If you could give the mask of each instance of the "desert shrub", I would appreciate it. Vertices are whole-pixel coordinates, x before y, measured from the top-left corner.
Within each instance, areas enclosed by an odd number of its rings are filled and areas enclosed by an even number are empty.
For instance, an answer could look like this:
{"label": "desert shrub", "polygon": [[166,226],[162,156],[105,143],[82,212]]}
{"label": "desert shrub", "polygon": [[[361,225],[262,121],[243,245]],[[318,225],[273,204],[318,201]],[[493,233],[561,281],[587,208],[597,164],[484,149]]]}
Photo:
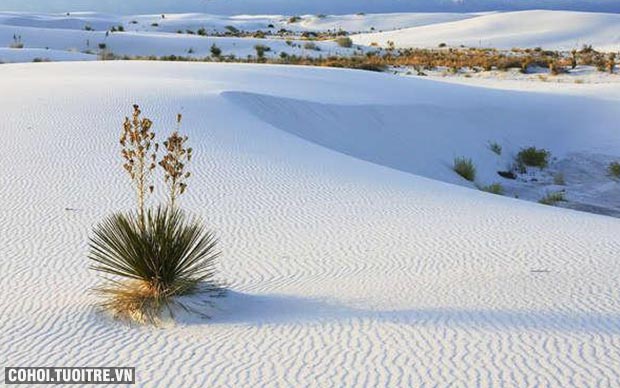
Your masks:
{"label": "desert shrub", "polygon": [[103,299],[102,305],[118,317],[143,322],[156,323],[162,309],[174,303],[174,297],[199,291],[201,283],[213,281],[216,260],[219,254],[216,250],[216,240],[213,234],[204,227],[198,219],[187,217],[181,210],[168,208],[147,211],[144,226],[136,213],[113,214],[96,227],[91,238],[89,259],[93,262],[91,269],[123,280],[107,278],[104,284],[94,289]]}
{"label": "desert shrub", "polygon": [[306,49],[311,50],[320,51],[320,48],[313,42],[305,42],[303,46],[305,50]]}
{"label": "desert shrub", "polygon": [[549,161],[551,154],[550,152],[544,149],[539,149],[535,147],[522,148],[517,155],[517,162],[519,165],[526,166],[544,168],[548,166]]}
{"label": "desert shrub", "polygon": [[214,44],[213,43],[210,49],[210,53],[211,51],[212,56],[217,58],[220,57],[221,53],[222,53],[221,49]]}
{"label": "desert shrub", "polygon": [[157,23],[152,23],[151,26],[154,27],[159,27],[159,24]]}
{"label": "desert shrub", "polygon": [[87,31],[94,31],[94,30],[91,26],[87,24],[87,25],[84,26],[84,30]]}
{"label": "desert shrub", "polygon": [[474,181],[476,174],[476,169],[473,162],[470,158],[459,157],[454,159],[453,169],[456,173],[465,179],[469,181]]}
{"label": "desert shrub", "polygon": [[441,42],[438,46],[439,48],[443,48],[447,47],[447,44],[442,42],[442,44]]}
{"label": "desert shrub", "polygon": [[105,43],[99,43],[98,45],[99,49],[104,50],[108,47],[107,46]]}
{"label": "desert shrub", "polygon": [[197,30],[197,34],[200,36],[206,36],[207,34],[206,28],[202,27]]}
{"label": "desert shrub", "polygon": [[615,162],[611,162],[608,166],[608,171],[609,175],[615,178],[620,178],[620,162],[614,161]]}
{"label": "desert shrub", "polygon": [[499,183],[494,183],[489,185],[480,187],[481,190],[490,193],[498,195],[502,195],[504,194],[504,190],[503,186]]}
{"label": "desert shrub", "polygon": [[542,198],[538,201],[539,203],[547,205],[554,205],[560,202],[566,201],[565,194],[565,193],[561,191],[556,191],[558,192],[552,192],[548,193]]}
{"label": "desert shrub", "polygon": [[261,59],[264,58],[266,52],[271,51],[271,48],[267,46],[259,44],[254,46],[255,52],[256,50],[257,57]]}
{"label": "desert shrub", "polygon": [[299,16],[291,16],[288,20],[289,23],[296,23],[302,20],[303,19]]}
{"label": "desert shrub", "polygon": [[[186,147],[187,137],[179,134],[182,115],[177,115],[177,129],[163,142],[167,154],[157,163],[158,145],[155,141],[155,134],[151,129],[153,124],[151,120],[142,116],[138,105],[134,105],[132,118],[125,117],[120,142],[124,169],[129,175],[137,194],[138,211],[114,214],[95,227],[89,246],[89,258],[92,262],[91,269],[104,274],[104,283],[94,289],[103,298],[102,305],[118,317],[143,322],[156,323],[163,308],[170,308],[171,304],[178,303],[174,297],[215,288],[213,280],[215,262],[220,253],[216,251],[216,240],[212,232],[208,231],[199,219],[188,216],[177,207],[177,197],[185,192],[190,173],[185,170],[192,156],[192,149]],[[169,196],[168,204],[154,209],[145,207],[145,197],[155,189],[149,180],[157,165],[161,166]]]}
{"label": "desert shrub", "polygon": [[607,71],[611,74],[613,74],[615,70],[616,64],[616,53],[612,53],[614,52],[608,54],[608,56],[606,66]]}
{"label": "desert shrub", "polygon": [[502,151],[502,147],[499,143],[495,142],[490,142],[489,145],[489,149],[494,153],[498,155],[501,155]]}
{"label": "desert shrub", "polygon": [[48,58],[35,57],[33,60],[33,64],[34,63],[51,62],[52,61]]}
{"label": "desert shrub", "polygon": [[335,42],[341,47],[347,48],[351,48],[353,44],[353,42],[350,37],[344,36],[343,37],[339,37],[335,39]]}
{"label": "desert shrub", "polygon": [[227,31],[229,33],[235,35],[239,34],[240,32],[237,28],[231,25],[228,25],[224,27]]}
{"label": "desert shrub", "polygon": [[24,48],[24,44],[22,41],[21,35],[15,35],[14,33],[13,37],[13,41],[10,45],[9,47],[12,48],[16,49],[20,49]]}

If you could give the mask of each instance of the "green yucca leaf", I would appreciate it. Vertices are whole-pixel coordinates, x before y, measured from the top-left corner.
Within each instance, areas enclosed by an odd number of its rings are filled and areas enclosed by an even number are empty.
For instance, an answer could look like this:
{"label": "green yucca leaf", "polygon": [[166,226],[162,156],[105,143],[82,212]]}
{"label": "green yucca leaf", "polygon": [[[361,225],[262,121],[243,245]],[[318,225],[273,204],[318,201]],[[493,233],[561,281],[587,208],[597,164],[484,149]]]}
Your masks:
{"label": "green yucca leaf", "polygon": [[206,229],[197,218],[189,218],[180,209],[158,208],[159,209],[146,211],[144,228],[142,228],[137,213],[118,213],[109,217],[96,227],[90,241],[90,252],[89,257],[93,262],[91,269],[107,274],[145,282],[166,296],[176,295],[188,292],[201,282],[207,282],[213,278],[216,260],[220,253],[216,250],[217,241],[213,233]]}

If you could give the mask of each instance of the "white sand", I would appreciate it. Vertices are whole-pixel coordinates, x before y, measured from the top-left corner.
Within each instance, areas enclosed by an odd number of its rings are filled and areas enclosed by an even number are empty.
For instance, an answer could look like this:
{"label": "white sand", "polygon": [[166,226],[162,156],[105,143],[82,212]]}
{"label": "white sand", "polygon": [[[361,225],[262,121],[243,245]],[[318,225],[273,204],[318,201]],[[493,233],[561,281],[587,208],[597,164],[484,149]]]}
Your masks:
{"label": "white sand", "polygon": [[[492,117],[530,115],[536,103],[547,104],[554,119],[563,105],[566,122],[577,108],[602,120],[597,128],[577,121],[557,145],[564,147],[618,147],[603,128],[619,114],[592,93],[539,93],[493,90],[355,71],[294,67],[125,62],[2,65],[0,79],[0,135],[3,144],[0,154],[0,328],[0,365],[135,365],[139,386],[590,386],[611,387],[620,385],[620,311],[619,220],[495,196],[384,167],[393,158],[386,144],[365,144],[365,151],[375,151],[374,164],[336,151],[343,143],[317,145],[292,134],[303,130],[310,114],[349,114],[353,124],[361,106],[379,126],[394,111],[425,109],[453,119],[454,133],[481,127]],[[175,114],[181,110],[196,156],[189,190],[181,205],[205,218],[221,236],[221,277],[230,282],[230,295],[218,301],[211,321],[188,321],[167,329],[128,328],[93,310],[94,297],[85,291],[98,281],[87,269],[87,242],[92,226],[110,213],[134,205],[129,185],[119,166],[118,139],[121,121],[133,102],[141,103],[160,134],[173,127]],[[413,132],[430,135],[433,128],[403,121],[400,134],[393,129],[383,137],[409,139]],[[539,127],[511,127],[512,135],[544,141]],[[474,108],[474,101],[495,103],[487,115],[458,113]],[[366,129],[340,128],[364,146]],[[448,140],[429,151],[428,155],[454,145]],[[431,161],[434,171],[450,170]],[[262,113],[269,112],[275,117],[268,123]],[[296,107],[307,103],[306,113]]]}
{"label": "white sand", "polygon": [[[47,50],[47,58],[53,60],[70,60],[92,58],[105,52],[123,56],[166,56],[171,55],[198,58],[210,57],[212,44],[218,46],[226,56],[233,55],[239,58],[256,57],[255,45],[268,46],[271,50],[264,55],[276,58],[283,52],[291,55],[317,57],[344,56],[376,50],[374,43],[386,47],[388,41],[394,42],[397,47],[437,47],[441,42],[453,46],[508,48],[542,47],[548,49],[570,50],[589,43],[599,50],[620,51],[620,14],[537,10],[521,12],[475,13],[417,13],[326,15],[304,15],[298,22],[290,23],[289,17],[282,15],[242,15],[230,16],[203,14],[167,14],[164,19],[160,14],[122,16],[90,12],[65,14],[27,13],[0,12],[0,48],[7,48],[15,43],[13,36],[20,37],[26,50]],[[343,30],[355,34],[351,37],[356,44],[351,48],[344,48],[329,39],[309,42],[298,39],[302,31],[329,31]],[[232,26],[244,32],[261,30],[268,33],[268,39],[201,36],[188,34],[187,29],[195,33],[202,28],[208,35],[221,34],[227,31],[226,26]],[[38,54],[26,53],[18,54],[1,49],[0,62],[29,62]],[[282,39],[274,35],[282,28],[297,34]],[[125,32],[107,33],[111,28],[123,25]]]}
{"label": "white sand", "polygon": [[430,25],[380,33],[363,34],[353,37],[354,43],[367,45],[375,42],[384,46],[391,40],[398,47],[437,47],[441,42],[453,46],[482,47],[512,49],[511,48],[540,47],[551,49],[568,50],[590,44],[598,50],[616,51],[620,50],[620,14],[534,10],[517,12],[493,13],[458,21]]}

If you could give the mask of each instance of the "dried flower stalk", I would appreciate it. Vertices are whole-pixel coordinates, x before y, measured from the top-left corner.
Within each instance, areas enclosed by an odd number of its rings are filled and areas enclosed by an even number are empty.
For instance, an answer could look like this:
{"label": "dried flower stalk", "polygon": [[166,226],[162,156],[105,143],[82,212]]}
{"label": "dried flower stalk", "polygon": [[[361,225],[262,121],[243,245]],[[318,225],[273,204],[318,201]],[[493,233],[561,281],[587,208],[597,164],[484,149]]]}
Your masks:
{"label": "dried flower stalk", "polygon": [[177,130],[170,135],[167,140],[163,143],[167,153],[158,164],[164,169],[164,182],[168,185],[169,193],[169,200],[171,208],[175,208],[177,197],[185,192],[187,187],[186,180],[190,177],[191,173],[185,171],[187,164],[191,161],[192,155],[192,148],[184,148],[189,137],[179,135],[179,131],[181,123],[182,115],[178,113],[177,118]]}
{"label": "dried flower stalk", "polygon": [[152,122],[149,118],[140,118],[141,112],[139,106],[134,104],[132,119],[126,117],[123,126],[120,142],[122,147],[121,154],[124,160],[123,167],[129,175],[136,190],[138,206],[138,215],[140,224],[143,228],[145,219],[145,201],[147,194],[153,192],[154,186],[150,184],[150,179],[153,171],[156,167],[156,153],[158,148],[158,144],[154,142],[155,134],[151,130]]}

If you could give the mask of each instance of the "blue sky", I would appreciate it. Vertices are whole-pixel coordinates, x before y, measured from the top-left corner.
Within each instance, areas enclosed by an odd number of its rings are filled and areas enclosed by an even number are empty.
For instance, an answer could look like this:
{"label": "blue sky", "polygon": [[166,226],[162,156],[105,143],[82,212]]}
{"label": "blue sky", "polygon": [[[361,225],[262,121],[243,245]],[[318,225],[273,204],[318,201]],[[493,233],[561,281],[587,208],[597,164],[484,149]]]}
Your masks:
{"label": "blue sky", "polygon": [[446,11],[463,11],[500,9],[547,8],[615,12],[620,12],[620,0],[0,0],[0,11],[64,12],[71,11],[93,11],[123,14],[156,13],[189,12],[198,12],[228,14],[280,13],[285,14],[318,13],[332,13],[337,14],[361,12]]}

